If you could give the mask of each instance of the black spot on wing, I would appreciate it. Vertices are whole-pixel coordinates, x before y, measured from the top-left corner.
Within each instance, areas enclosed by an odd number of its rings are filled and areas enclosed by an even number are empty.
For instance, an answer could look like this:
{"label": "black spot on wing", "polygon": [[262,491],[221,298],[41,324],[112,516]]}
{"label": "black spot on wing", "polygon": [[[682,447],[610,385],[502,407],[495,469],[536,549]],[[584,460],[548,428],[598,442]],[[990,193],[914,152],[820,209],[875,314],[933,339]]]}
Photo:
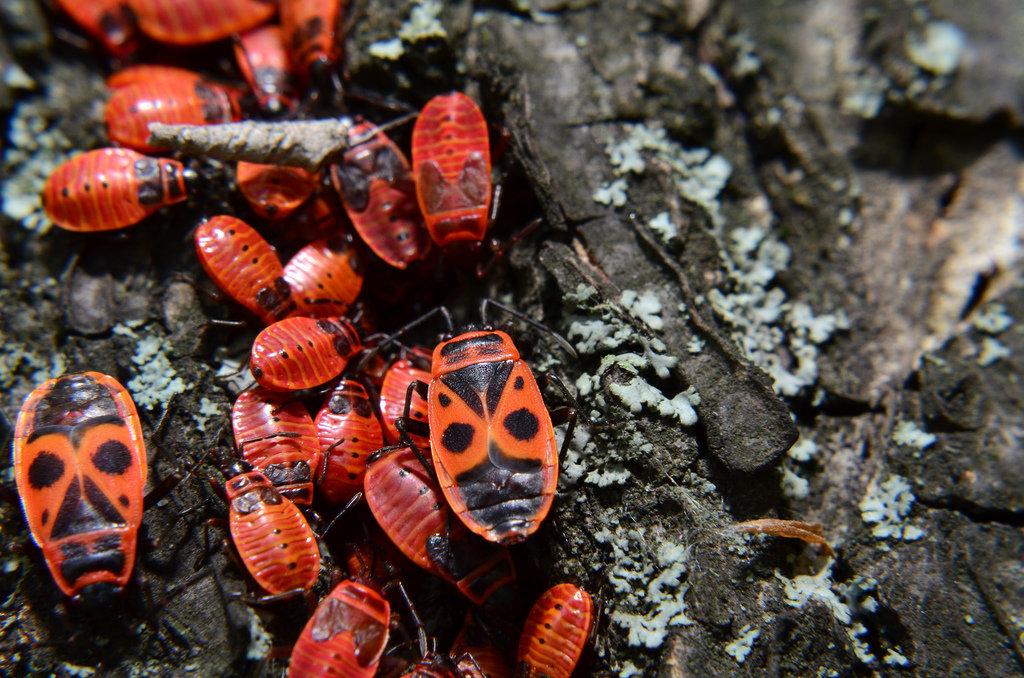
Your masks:
{"label": "black spot on wing", "polygon": [[456,422],[456,423],[449,424],[442,435],[442,445],[450,451],[454,453],[462,453],[471,445],[475,432],[475,428],[469,424]]}
{"label": "black spot on wing", "polygon": [[506,430],[516,439],[522,441],[528,441],[535,437],[539,429],[539,418],[526,408],[522,408],[507,415],[502,422]]}
{"label": "black spot on wing", "polygon": [[50,487],[63,477],[65,469],[65,465],[58,455],[45,450],[39,453],[30,464],[28,471],[28,480],[31,487],[38,490]]}
{"label": "black spot on wing", "polygon": [[514,382],[513,388],[516,390],[522,390],[524,387],[524,378],[518,375]]}
{"label": "black spot on wing", "polygon": [[451,400],[445,393],[440,393],[438,396],[438,400],[439,404],[443,407],[447,407],[451,404]]}
{"label": "black spot on wing", "polygon": [[98,446],[91,459],[96,468],[103,473],[109,475],[123,475],[132,465],[133,456],[131,452],[122,442],[111,439]]}
{"label": "black spot on wing", "polygon": [[514,364],[513,360],[507,360],[496,364],[486,390],[486,400],[488,412],[492,417],[499,403]]}

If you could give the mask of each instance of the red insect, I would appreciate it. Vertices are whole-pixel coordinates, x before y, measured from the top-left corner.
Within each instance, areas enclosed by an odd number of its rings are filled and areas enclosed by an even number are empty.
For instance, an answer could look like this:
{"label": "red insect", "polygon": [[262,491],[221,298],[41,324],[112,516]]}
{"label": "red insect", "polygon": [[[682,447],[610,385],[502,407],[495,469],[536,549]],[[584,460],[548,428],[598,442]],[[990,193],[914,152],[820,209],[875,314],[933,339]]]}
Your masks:
{"label": "red insect", "polygon": [[357,382],[345,379],[334,389],[315,419],[315,426],[319,441],[319,449],[324,459],[324,471],[318,482],[318,491],[331,503],[345,502],[363,489],[363,481],[368,457],[383,445],[383,435],[380,423],[374,414],[373,407],[365,388]]}
{"label": "red insect", "polygon": [[[430,370],[431,350],[417,347],[412,350],[411,354],[397,359],[386,369],[380,389],[379,406],[388,439],[394,444],[399,441],[399,432],[395,425],[395,419],[404,416],[405,405],[408,397],[410,405],[409,414],[416,421],[427,422],[427,411],[426,400],[416,392],[408,393],[409,385],[415,381],[426,383],[430,381]],[[429,438],[409,431],[410,438],[421,448],[426,448],[429,444]]]}
{"label": "red insect", "polygon": [[251,163],[242,161],[237,163],[237,180],[240,191],[258,215],[273,220],[284,219],[290,216],[309,199],[316,189],[318,181],[315,175],[301,168]]}
{"label": "red insect", "polygon": [[269,0],[126,0],[138,19],[139,27],[149,36],[162,42],[180,45],[196,45],[226,38],[236,33],[242,33],[269,20],[277,8],[276,3]]}
{"label": "red insect", "polygon": [[468,533],[463,525],[451,522],[449,509],[439,486],[409,447],[392,449],[369,462],[364,480],[365,499],[378,524],[404,555],[427,571],[453,584],[475,604],[483,605],[499,590],[515,582],[515,570],[507,549],[483,541]]}
{"label": "red insect", "polygon": [[347,313],[358,296],[363,284],[364,274],[363,262],[350,234],[340,234],[318,240],[307,245],[294,255],[284,267],[284,277],[291,289],[300,313],[319,317],[335,316]]}
{"label": "red insect", "polygon": [[343,581],[321,602],[304,628],[292,651],[288,674],[289,678],[373,678],[388,640],[390,617],[390,605],[377,586],[370,582],[356,579],[348,579]]}
{"label": "red insect", "polygon": [[123,58],[134,52],[138,46],[138,38],[135,20],[125,0],[93,0],[89,2],[70,0],[57,0],[57,4],[78,24],[94,37],[99,40],[110,53],[119,58]]}
{"label": "red insect", "polygon": [[[365,142],[350,147],[345,153],[341,164],[331,165],[331,180],[356,231],[373,252],[391,266],[404,270],[412,262],[425,258],[430,253],[431,241],[417,203],[408,161],[403,153],[382,131]],[[361,138],[376,128],[371,123],[359,123],[349,133],[349,139]]]}
{"label": "red insect", "polygon": [[134,565],[137,537],[143,510],[143,493],[147,475],[147,458],[139,419],[131,396],[116,380],[102,373],[91,372],[49,380],[32,391],[20,410],[14,433],[13,456],[15,479],[32,536],[41,549],[54,579],[63,592],[87,604],[102,604],[127,584]]}
{"label": "red insect", "polygon": [[227,479],[225,489],[229,506],[229,527],[233,542],[245,566],[257,583],[271,594],[281,594],[293,591],[310,589],[316,581],[320,567],[320,554],[316,537],[303,515],[292,501],[281,495],[264,475],[243,460],[232,460],[221,469]]}
{"label": "red insect", "polygon": [[206,81],[187,76],[175,77],[165,74],[160,80],[136,82],[117,88],[107,103],[104,114],[109,138],[116,143],[144,152],[160,152],[160,148],[147,144],[149,136],[148,125],[153,122],[198,125],[233,122],[241,119],[237,91]]}
{"label": "red insect", "polygon": [[250,368],[255,379],[264,388],[287,391],[311,388],[331,380],[342,372],[349,359],[363,349],[359,335],[352,323],[340,318],[321,318],[291,317],[272,324],[259,333],[254,342],[250,360]]}
{"label": "red insect", "polygon": [[266,323],[273,323],[294,312],[296,308],[290,288],[284,278],[284,270],[275,252],[262,236],[246,223],[232,216],[220,215],[200,224],[195,233],[195,246],[200,263],[218,287]]}
{"label": "red insect", "polygon": [[129,149],[103,148],[80,154],[60,165],[47,179],[42,192],[42,203],[46,212],[56,225],[71,231],[99,231],[123,228],[135,224],[163,207],[186,200],[186,181],[195,175],[176,160],[147,157]]}
{"label": "red insect", "polygon": [[564,583],[551,588],[541,596],[530,611],[521,636],[517,656],[516,678],[570,678],[589,636],[593,620],[593,603],[590,595],[572,584]]}
{"label": "red insect", "polygon": [[441,248],[462,240],[478,242],[483,240],[487,229],[491,196],[491,164],[487,124],[480,110],[470,98],[458,92],[439,96],[430,100],[417,117],[412,136],[412,163],[418,201],[431,237]]}
{"label": "red insect", "polygon": [[131,85],[144,82],[160,82],[164,80],[186,80],[197,83],[204,80],[203,76],[197,72],[182,68],[172,66],[152,64],[135,64],[119,70],[108,77],[105,84],[109,88],[114,90]]}
{"label": "red insect", "polygon": [[434,350],[428,394],[428,422],[434,465],[443,492],[456,514],[474,532],[491,541],[506,544],[520,542],[535,531],[551,508],[558,475],[558,456],[551,419],[531,370],[522,360],[508,333],[490,329],[466,332],[439,344]]}
{"label": "red insect", "polygon": [[271,114],[277,114],[291,108],[294,96],[294,85],[282,29],[276,25],[265,25],[246,32],[239,36],[235,42],[235,53],[239,68],[256,97],[261,109]]}
{"label": "red insect", "polygon": [[342,6],[342,0],[282,0],[280,9],[282,28],[294,70],[305,79],[311,79],[315,82],[322,82],[337,61],[340,53],[342,35],[339,35],[339,24]]}
{"label": "red insect", "polygon": [[322,459],[316,429],[312,419],[302,403],[283,394],[258,388],[254,388],[240,393],[232,408],[232,425],[236,445],[245,460],[262,473],[282,495],[298,504],[311,504],[313,496],[313,477],[319,470]]}
{"label": "red insect", "polygon": [[488,633],[479,623],[474,610],[468,610],[463,625],[452,646],[452,656],[459,657],[458,667],[467,676],[486,678],[511,678],[510,659],[498,647]]}

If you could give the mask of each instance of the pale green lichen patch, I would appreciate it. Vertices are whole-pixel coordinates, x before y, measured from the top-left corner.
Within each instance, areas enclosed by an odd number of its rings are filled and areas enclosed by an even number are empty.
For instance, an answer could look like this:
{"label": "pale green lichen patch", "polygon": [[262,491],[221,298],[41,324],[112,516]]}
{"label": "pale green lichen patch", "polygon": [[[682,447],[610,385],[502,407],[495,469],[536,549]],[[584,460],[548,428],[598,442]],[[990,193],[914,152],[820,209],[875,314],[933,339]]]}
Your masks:
{"label": "pale green lichen patch", "polygon": [[626,631],[628,645],[651,648],[660,647],[672,627],[694,623],[686,614],[685,595],[690,586],[686,581],[689,547],[662,540],[652,558],[646,555],[647,545],[644,529],[626,529],[625,534],[603,530],[594,535],[596,540],[611,547],[616,565],[609,574],[609,581],[621,602],[610,616],[611,621]]}
{"label": "pale green lichen patch", "polygon": [[910,513],[915,499],[910,486],[904,478],[894,474],[879,486],[872,482],[865,496],[858,505],[864,522],[874,525],[872,535],[881,539],[892,538],[913,541],[921,538],[924,534],[921,528],[905,524],[905,520]]}
{"label": "pale green lichen patch", "polygon": [[117,324],[112,329],[113,333],[136,340],[135,352],[130,359],[136,369],[134,377],[125,384],[137,405],[150,410],[162,408],[173,395],[185,392],[191,385],[178,375],[164,350],[167,341],[149,326],[142,328],[140,333],[127,324]]}
{"label": "pale green lichen patch", "polygon": [[1012,354],[1012,350],[1007,347],[993,337],[983,337],[981,347],[977,357],[978,364],[982,366],[988,366],[1002,359],[1009,358]]}
{"label": "pale green lichen patch", "polygon": [[980,331],[993,336],[997,335],[1008,329],[1014,322],[1014,318],[1007,313],[1006,305],[999,303],[991,303],[986,305],[974,319],[972,325]]}
{"label": "pale green lichen patch", "polygon": [[624,206],[628,199],[626,191],[628,185],[625,179],[617,179],[609,184],[605,184],[594,193],[593,198],[595,202],[606,205],[610,205],[618,207]]}
{"label": "pale green lichen patch", "polygon": [[375,42],[369,45],[368,50],[370,55],[380,59],[396,60],[402,56],[405,45],[414,43],[430,38],[446,38],[448,33],[438,18],[445,5],[438,0],[418,0],[413,6],[407,20],[402,23],[398,30],[395,38],[388,40]]}
{"label": "pale green lichen patch", "polygon": [[672,221],[668,212],[661,212],[648,222],[648,227],[653,231],[659,235],[664,242],[668,242],[679,236],[678,226]]}

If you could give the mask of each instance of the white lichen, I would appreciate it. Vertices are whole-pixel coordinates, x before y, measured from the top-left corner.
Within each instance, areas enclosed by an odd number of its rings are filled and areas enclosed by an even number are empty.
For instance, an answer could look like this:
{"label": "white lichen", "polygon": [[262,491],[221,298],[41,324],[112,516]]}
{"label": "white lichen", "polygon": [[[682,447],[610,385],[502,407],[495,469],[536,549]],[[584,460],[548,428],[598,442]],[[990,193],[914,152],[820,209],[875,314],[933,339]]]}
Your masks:
{"label": "white lichen", "polygon": [[136,339],[135,352],[130,358],[136,369],[135,374],[125,385],[130,392],[137,406],[151,410],[162,408],[173,395],[185,392],[192,385],[178,376],[165,351],[166,341],[164,337],[156,335],[148,327],[140,334],[127,324],[117,324],[112,329],[112,333]]}
{"label": "white lichen", "polygon": [[893,431],[892,438],[893,442],[899,445],[906,446],[911,446],[923,450],[935,443],[937,439],[936,435],[922,431],[913,421],[899,420]]}
{"label": "white lichen", "polygon": [[817,445],[813,439],[802,437],[788,450],[787,455],[793,460],[804,463],[809,462],[817,453]]}
{"label": "white lichen", "polygon": [[1014,322],[1014,318],[1007,313],[1006,305],[999,303],[991,303],[986,305],[974,319],[972,325],[980,331],[994,336],[999,334],[1011,327]]}
{"label": "white lichen", "polygon": [[978,364],[984,367],[991,365],[999,360],[1007,358],[1012,355],[1012,350],[1007,347],[993,337],[986,336],[982,338],[981,349],[978,354],[977,359]]}
{"label": "white lichen", "polygon": [[923,537],[923,530],[915,526],[905,525],[905,519],[909,515],[915,499],[910,486],[904,478],[894,475],[877,487],[873,481],[865,496],[858,505],[864,522],[874,525],[871,535],[881,539],[892,538],[913,541]]}
{"label": "white lichen", "polygon": [[628,199],[626,191],[628,185],[625,179],[618,179],[608,184],[603,185],[593,194],[593,200],[601,204],[619,207],[624,206]]}
{"label": "white lichen", "polygon": [[966,37],[962,29],[949,21],[934,21],[927,24],[922,31],[913,31],[907,34],[905,40],[905,49],[910,60],[920,68],[936,75],[948,75],[957,69],[966,51]]}
{"label": "white lichen", "polygon": [[783,467],[783,475],[781,481],[781,488],[785,497],[795,500],[801,500],[806,499],[809,495],[809,481],[798,475],[787,467]]}
{"label": "white lichen", "polygon": [[249,643],[246,652],[246,658],[250,660],[264,660],[267,656],[273,646],[273,638],[271,634],[267,632],[257,614],[248,606],[243,607],[248,612],[249,634]]}
{"label": "white lichen", "polygon": [[668,242],[679,236],[678,226],[672,221],[668,212],[661,212],[648,222],[648,227],[653,231],[659,235],[664,242]]}
{"label": "white lichen", "polygon": [[740,629],[739,636],[725,647],[725,652],[734,658],[738,663],[742,664],[752,649],[754,641],[759,637],[760,633],[758,629],[754,628],[748,623]]}
{"label": "white lichen", "polygon": [[609,581],[622,602],[610,615],[611,621],[626,630],[628,645],[659,648],[672,627],[694,623],[686,614],[685,595],[690,586],[684,581],[690,547],[668,541],[661,541],[653,558],[643,555],[646,549],[645,531],[636,527],[622,533],[603,530],[594,535],[596,540],[611,547],[616,565],[608,575]]}
{"label": "white lichen", "polygon": [[401,37],[396,37],[390,40],[373,42],[368,47],[368,53],[375,58],[389,60],[397,60],[404,54],[405,48]]}
{"label": "white lichen", "polygon": [[620,303],[629,313],[643,322],[652,329],[657,331],[663,329],[664,323],[661,317],[662,309],[661,301],[653,291],[647,290],[641,293],[628,289],[623,291],[620,297]]}

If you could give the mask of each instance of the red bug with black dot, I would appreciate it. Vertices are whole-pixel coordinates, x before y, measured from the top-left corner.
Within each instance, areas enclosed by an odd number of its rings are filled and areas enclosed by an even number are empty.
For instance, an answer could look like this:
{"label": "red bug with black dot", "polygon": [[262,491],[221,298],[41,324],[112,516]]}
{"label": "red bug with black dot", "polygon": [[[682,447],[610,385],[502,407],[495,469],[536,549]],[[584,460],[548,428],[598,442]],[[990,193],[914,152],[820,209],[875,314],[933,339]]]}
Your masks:
{"label": "red bug with black dot", "polygon": [[[426,399],[414,391],[410,392],[409,387],[414,381],[429,382],[431,376],[430,369],[432,350],[426,348],[416,347],[400,356],[387,367],[380,388],[379,404],[387,437],[391,443],[397,444],[399,440],[399,432],[395,424],[396,419],[405,415],[405,407],[408,398],[409,407],[408,416],[415,420],[426,423],[427,419]],[[424,449],[429,445],[429,438],[413,432],[407,432],[410,438]]]}
{"label": "red bug with black dot", "polygon": [[269,391],[258,387],[242,392],[236,399],[232,409],[232,424],[236,446],[244,459],[262,473],[282,495],[298,504],[309,505],[313,498],[313,479],[320,469],[322,457],[314,422],[303,404],[279,392]]}
{"label": "red bug with black dot", "polygon": [[193,180],[195,175],[176,160],[148,157],[130,149],[116,148],[103,148],[80,154],[61,164],[46,181],[41,195],[44,210],[57,226],[72,231],[101,231],[118,229],[133,225],[164,207],[187,199],[186,180]]}
{"label": "red bug with black dot", "polygon": [[551,588],[536,601],[527,618],[520,640],[517,656],[516,678],[570,678],[589,637],[593,622],[593,601],[587,592],[568,582]]}
{"label": "red bug with black dot", "polygon": [[281,495],[264,475],[243,460],[232,460],[223,464],[221,470],[227,479],[224,486],[229,508],[229,528],[233,543],[244,565],[258,585],[271,594],[276,595],[311,589],[316,581],[320,568],[320,554],[316,537],[305,518],[292,501]]}
{"label": "red bug with black dot", "polygon": [[308,244],[296,252],[284,267],[284,277],[291,289],[300,314],[321,317],[339,316],[347,312],[358,297],[364,283],[364,267],[363,260],[351,234],[337,234]]}
{"label": "red bug with black dot", "polygon": [[90,372],[57,378],[40,385],[28,396],[18,415],[13,440],[13,459],[16,484],[33,539],[40,546],[49,569],[61,591],[88,605],[103,606],[128,583],[134,564],[138,530],[141,523],[148,465],[139,418],[130,395],[116,380],[102,373]]}
{"label": "red bug with black dot", "polygon": [[261,109],[273,115],[283,112],[291,108],[294,97],[294,84],[283,32],[279,25],[264,25],[245,32],[238,36],[235,41],[235,53],[239,68],[256,97]]}
{"label": "red bug with black dot", "polygon": [[[415,189],[408,161],[403,153],[384,133],[380,132],[361,143],[355,144],[345,151],[342,162],[331,166],[330,171],[331,180],[357,233],[376,255],[393,267],[403,269],[429,255],[432,245],[415,197]],[[363,122],[355,125],[349,133],[351,139],[363,138],[377,128],[373,124]]]}
{"label": "red bug with black dot", "polygon": [[266,323],[273,323],[293,313],[297,309],[290,288],[284,277],[284,269],[275,251],[257,231],[240,219],[227,215],[218,215],[197,226],[194,237],[197,255],[202,266],[218,287]]}
{"label": "red bug with black dot", "polygon": [[135,82],[117,87],[105,106],[104,116],[109,138],[115,143],[144,152],[159,152],[161,148],[148,144],[150,123],[207,125],[241,120],[238,91],[189,75],[178,76],[166,71],[159,79]]}
{"label": "red bug with black dot", "polygon": [[110,54],[123,59],[138,49],[138,34],[135,19],[125,0],[93,0],[89,2],[82,2],[74,0],[57,0],[57,5],[90,34],[101,42]]}
{"label": "red bug with black dot", "polygon": [[284,166],[252,163],[241,161],[237,163],[236,176],[239,189],[255,212],[265,219],[279,220],[288,218],[310,198],[317,188],[318,180],[316,175],[301,168]]}
{"label": "red bug with black dot", "polygon": [[179,45],[196,45],[227,38],[236,33],[242,33],[269,20],[277,9],[277,3],[270,0],[125,0],[138,19],[140,29],[150,37],[162,42]]}
{"label": "red bug with black dot", "polygon": [[284,34],[293,69],[304,80],[322,84],[333,69],[341,53],[341,38],[339,24],[342,12],[342,0],[282,0],[280,9],[282,30]]}
{"label": "red bug with black dot", "polygon": [[257,382],[264,388],[281,391],[301,390],[321,385],[341,374],[350,359],[364,348],[355,325],[342,318],[321,318],[291,317],[272,324],[259,333],[253,344],[250,360],[250,369]]}
{"label": "red bug with black dot", "polygon": [[357,382],[343,379],[332,391],[314,421],[324,462],[322,472],[317,483],[319,493],[332,503],[340,503],[348,500],[363,489],[367,458],[384,444],[381,425],[374,412],[374,408],[365,388]]}

